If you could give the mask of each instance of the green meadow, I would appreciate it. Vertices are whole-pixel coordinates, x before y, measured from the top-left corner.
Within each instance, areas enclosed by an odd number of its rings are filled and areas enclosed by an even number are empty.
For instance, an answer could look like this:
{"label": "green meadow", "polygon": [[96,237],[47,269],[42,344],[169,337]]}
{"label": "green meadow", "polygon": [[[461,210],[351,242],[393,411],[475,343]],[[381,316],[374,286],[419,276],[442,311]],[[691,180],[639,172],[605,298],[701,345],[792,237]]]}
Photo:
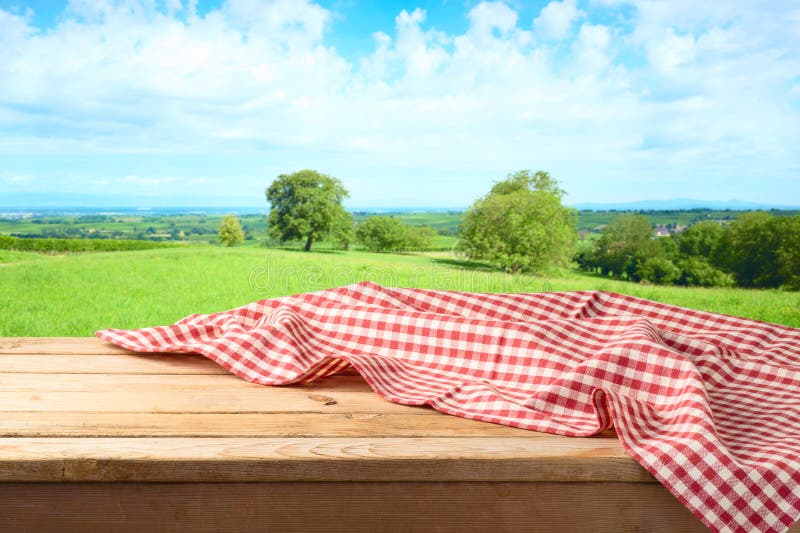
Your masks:
{"label": "green meadow", "polygon": [[0,251],[0,336],[86,336],[101,328],[134,328],[171,323],[189,314],[221,311],[260,299],[327,288],[368,280],[384,285],[489,292],[520,292],[586,290],[606,290],[693,308],[742,316],[800,328],[800,293],[771,290],[711,289],[653,286],[613,280],[570,270],[557,271],[545,276],[504,274],[477,263],[471,263],[444,252],[421,254],[379,254],[354,251],[343,252],[325,251],[309,252],[253,246],[226,248],[203,245],[188,245],[151,250],[50,255],[25,252]]}

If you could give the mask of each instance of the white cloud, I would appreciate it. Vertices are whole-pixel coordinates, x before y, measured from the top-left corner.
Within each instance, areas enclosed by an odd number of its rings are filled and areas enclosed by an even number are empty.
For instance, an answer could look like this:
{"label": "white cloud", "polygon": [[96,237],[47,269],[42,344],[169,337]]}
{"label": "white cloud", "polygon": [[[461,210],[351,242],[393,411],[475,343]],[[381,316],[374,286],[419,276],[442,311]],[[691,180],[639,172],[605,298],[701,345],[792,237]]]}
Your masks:
{"label": "white cloud", "polygon": [[324,30],[330,19],[330,12],[323,8],[306,0],[275,0],[268,2],[260,0],[226,0],[221,11],[230,23],[245,30],[247,34],[266,44],[284,43],[291,48],[304,49],[322,40]]}
{"label": "white cloud", "polygon": [[[591,8],[571,0],[550,2],[533,23],[521,21],[515,9],[502,2],[481,2],[466,13],[468,28],[462,34],[444,33],[427,23],[425,10],[401,11],[392,30],[374,32],[374,49],[351,63],[327,43],[335,14],[309,1],[230,0],[200,17],[192,0],[157,8],[151,1],[73,1],[57,26],[45,32],[31,26],[33,18],[0,10],[0,154],[37,157],[49,154],[229,154],[233,163],[240,154],[266,154],[277,171],[315,164],[366,183],[378,172],[393,177],[426,173],[462,179],[447,191],[472,197],[483,192],[487,178],[524,166],[549,169],[575,189],[620,176],[707,175],[720,177],[772,173],[786,177],[800,162],[791,148],[800,144],[798,17],[784,15],[772,5],[759,12],[749,2],[721,7],[686,0],[631,2],[633,15],[622,25],[611,25],[612,16],[594,19]],[[175,188],[179,182],[138,175],[158,175],[132,168],[119,176],[131,187]],[[644,64],[626,60],[644,57]]]}
{"label": "white cloud", "polygon": [[647,56],[650,62],[656,69],[665,71],[670,70],[690,62],[695,58],[696,50],[695,38],[691,35],[678,35],[670,28],[665,31],[660,39],[649,39],[646,46]]}
{"label": "white cloud", "polygon": [[567,37],[571,31],[573,24],[585,14],[577,8],[576,0],[554,0],[545,6],[541,11],[539,15],[534,21],[534,27],[537,34],[545,39],[561,40]]}
{"label": "white cloud", "polygon": [[468,17],[471,31],[477,40],[484,41],[491,39],[495,37],[500,38],[507,36],[510,31],[516,29],[518,16],[516,12],[502,2],[482,2],[477,5],[468,13]]}
{"label": "white cloud", "polygon": [[171,15],[175,13],[183,10],[183,5],[181,0],[166,0],[165,4],[165,8],[168,14]]}
{"label": "white cloud", "polygon": [[611,30],[606,26],[586,23],[581,25],[575,45],[576,48],[575,53],[580,72],[591,73],[595,73],[607,68],[613,59],[610,55],[611,35]]}
{"label": "white cloud", "polygon": [[34,33],[35,29],[29,26],[30,10],[27,15],[20,15],[0,9],[0,44],[4,47],[9,47],[17,43],[22,42]]}
{"label": "white cloud", "polygon": [[443,37],[432,31],[425,32],[421,27],[426,17],[426,10],[416,9],[410,13],[404,10],[396,17],[396,29],[397,37],[395,45],[396,56],[403,61],[407,74],[412,77],[425,77],[435,72],[440,66],[446,55],[437,42]]}

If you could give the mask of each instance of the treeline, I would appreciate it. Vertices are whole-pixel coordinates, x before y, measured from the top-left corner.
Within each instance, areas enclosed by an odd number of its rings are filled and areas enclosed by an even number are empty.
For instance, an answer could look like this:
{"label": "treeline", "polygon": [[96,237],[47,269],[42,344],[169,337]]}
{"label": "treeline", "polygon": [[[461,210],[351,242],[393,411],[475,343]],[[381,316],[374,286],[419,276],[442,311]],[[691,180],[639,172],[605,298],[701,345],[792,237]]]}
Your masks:
{"label": "treeline", "polygon": [[132,233],[119,230],[109,231],[102,230],[98,231],[85,228],[70,228],[44,229],[39,233],[11,233],[11,236],[27,239],[46,239],[69,240],[87,239],[98,240],[117,240],[121,239],[144,240],[158,242],[172,240],[184,240],[188,235],[195,234],[199,235],[216,233],[216,231],[202,229],[201,231],[172,229],[167,233],[161,234],[152,226],[143,231]]}
{"label": "treeline", "polygon": [[707,221],[695,224],[682,233],[666,237],[654,238],[650,222],[642,215],[633,214],[618,216],[610,222],[594,245],[579,250],[575,260],[582,270],[634,281],[645,281],[657,284],[712,287],[719,286],[738,286],[742,287],[800,289],[800,215],[790,217],[776,216],[766,212],[750,212],[729,223]]}
{"label": "treeline", "polygon": [[128,240],[92,239],[57,239],[45,238],[29,239],[0,235],[0,249],[5,250],[53,253],[82,252],[123,251],[143,250],[147,249],[169,247],[175,246],[174,244],[149,241]]}
{"label": "treeline", "polygon": [[353,215],[344,209],[342,201],[350,195],[339,179],[310,169],[306,169],[289,174],[280,174],[265,191],[266,198],[270,205],[270,211],[267,218],[269,237],[282,244],[304,240],[304,251],[310,251],[314,243],[323,240],[328,240],[340,249],[349,249],[350,245],[358,242],[369,251],[382,252],[428,249],[437,233],[431,228],[424,226],[409,226],[392,217],[384,216],[374,216],[361,221],[356,225]]}
{"label": "treeline", "polygon": [[50,217],[48,216],[36,218],[30,221],[34,224],[71,224],[94,223],[111,223],[122,222],[124,219],[106,215],[78,215],[80,216],[68,217]]}
{"label": "treeline", "polygon": [[28,238],[75,239],[116,239],[121,238],[126,234],[122,231],[117,230],[113,231],[96,231],[85,228],[58,227],[43,229],[38,233],[25,233],[15,232],[10,235],[22,238]]}
{"label": "treeline", "polygon": [[[345,251],[355,248],[371,252],[385,253],[402,252],[419,252],[448,250],[449,246],[435,245],[435,239],[442,234],[430,226],[407,224],[395,216],[385,215],[372,215],[357,221],[346,219],[331,230],[326,236],[325,241],[332,249]],[[268,248],[286,246],[288,242],[277,239],[271,238],[262,242],[263,246]],[[223,238],[219,241],[224,244]]]}
{"label": "treeline", "polygon": [[[145,230],[139,231],[136,225],[126,231],[117,229],[113,230],[97,230],[92,228],[58,226],[51,228],[44,228],[38,233],[11,232],[10,236],[29,239],[39,239],[43,238],[60,239],[126,239],[161,241],[168,240],[182,240],[191,235],[215,234],[216,230],[212,228],[190,227],[183,229],[173,228],[168,230],[162,229],[160,234],[158,229],[149,225]],[[38,223],[34,219],[33,223]]]}

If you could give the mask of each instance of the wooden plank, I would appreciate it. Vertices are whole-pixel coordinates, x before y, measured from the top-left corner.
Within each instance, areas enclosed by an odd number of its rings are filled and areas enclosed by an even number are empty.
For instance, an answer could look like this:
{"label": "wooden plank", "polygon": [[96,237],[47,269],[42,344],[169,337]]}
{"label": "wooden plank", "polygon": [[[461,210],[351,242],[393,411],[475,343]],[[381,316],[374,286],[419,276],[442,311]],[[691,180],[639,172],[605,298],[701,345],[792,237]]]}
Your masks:
{"label": "wooden plank", "polygon": [[188,437],[192,436],[217,437],[409,437],[509,436],[528,438],[537,438],[546,434],[442,414],[432,410],[412,410],[412,414],[380,413],[239,413],[235,414],[201,413],[164,414],[160,413],[80,413],[66,412],[55,414],[48,412],[5,412],[0,415],[0,437]]}
{"label": "wooden plank", "polygon": [[101,409],[107,412],[196,413],[232,413],[311,412],[342,413],[361,412],[406,413],[412,410],[422,410],[428,407],[410,407],[385,401],[376,394],[368,395],[360,393],[339,393],[334,396],[317,394],[312,391],[284,388],[278,393],[265,388],[254,390],[207,390],[181,394],[144,388],[138,394],[133,391],[70,392],[0,392],[0,407],[7,412],[96,412]]}
{"label": "wooden plank", "polygon": [[5,354],[106,354],[114,353],[121,354],[127,354],[136,353],[116,346],[94,337],[0,337],[0,353]]}
{"label": "wooden plank", "polygon": [[159,484],[130,483],[108,484],[0,484],[0,529],[7,531],[100,531],[131,532],[147,531],[208,532],[302,531],[309,532],[437,531],[442,532],[522,531],[550,533],[556,531],[591,531],[597,533],[643,532],[664,533],[679,531],[689,533],[706,531],[705,527],[662,486],[655,484],[597,483],[413,483],[331,483]]}
{"label": "wooden plank", "polygon": [[70,374],[228,374],[229,372],[217,364],[201,355],[191,354],[149,354],[127,353],[118,354],[0,354],[0,373],[47,373]]}
{"label": "wooden plank", "polygon": [[611,438],[569,438],[545,435],[538,438],[503,437],[419,438],[51,438],[0,438],[0,481],[70,481],[223,482],[291,481],[614,481],[654,483],[655,479],[624,451],[616,440]]}
{"label": "wooden plank", "polygon": [[206,389],[225,390],[246,390],[250,391],[267,390],[313,390],[317,392],[342,393],[375,394],[363,378],[357,375],[335,376],[307,383],[295,384],[288,386],[267,386],[248,382],[230,373],[190,375],[175,374],[161,375],[143,374],[64,374],[54,373],[0,373],[0,390],[7,392],[34,392],[46,390],[52,392],[109,392],[125,390],[140,392],[145,389],[152,390],[167,390],[177,393],[201,391]]}
{"label": "wooden plank", "polygon": [[9,373],[0,375],[0,410],[8,412],[98,412],[221,413],[307,412],[348,413],[354,412],[407,413],[430,409],[425,407],[411,407],[389,402],[374,393],[360,376],[339,376],[304,384],[279,387],[255,385],[231,375],[147,375],[39,374]]}

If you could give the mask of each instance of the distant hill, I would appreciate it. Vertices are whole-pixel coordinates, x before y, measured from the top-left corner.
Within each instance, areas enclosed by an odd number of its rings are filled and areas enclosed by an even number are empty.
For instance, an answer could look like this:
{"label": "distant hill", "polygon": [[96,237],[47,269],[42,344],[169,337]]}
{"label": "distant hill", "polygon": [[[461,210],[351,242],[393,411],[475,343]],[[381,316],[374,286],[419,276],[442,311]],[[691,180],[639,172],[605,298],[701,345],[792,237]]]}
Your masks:
{"label": "distant hill", "polygon": [[779,206],[733,199],[725,201],[703,200],[679,198],[666,200],[647,200],[628,202],[594,203],[582,203],[571,206],[581,210],[618,210],[622,211],[637,210],[684,210],[706,208],[704,209],[723,210],[790,209],[800,209],[800,204]]}

